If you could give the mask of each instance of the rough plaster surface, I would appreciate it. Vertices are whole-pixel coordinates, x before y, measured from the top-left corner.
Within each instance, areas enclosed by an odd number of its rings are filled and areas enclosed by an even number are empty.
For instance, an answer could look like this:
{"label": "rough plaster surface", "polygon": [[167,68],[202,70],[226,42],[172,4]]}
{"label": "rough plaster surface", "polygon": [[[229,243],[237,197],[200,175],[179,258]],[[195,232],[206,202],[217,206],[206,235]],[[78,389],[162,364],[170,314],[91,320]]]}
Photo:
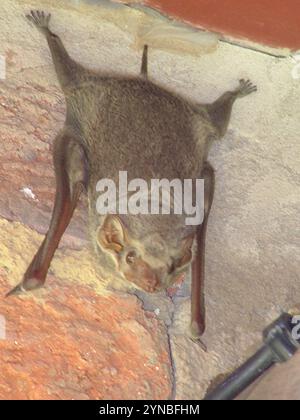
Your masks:
{"label": "rough plaster surface", "polygon": [[[258,93],[239,101],[235,106],[229,130],[225,138],[213,147],[209,158],[216,170],[217,186],[208,232],[206,273],[207,331],[203,339],[208,348],[207,352],[187,338],[186,331],[189,319],[189,286],[187,281],[172,298],[162,295],[153,297],[138,293],[146,312],[137,304],[136,298],[125,294],[107,297],[87,249],[85,230],[86,204],[83,200],[53,262],[47,288],[34,297],[1,300],[1,312],[8,317],[9,335],[1,344],[0,360],[6,367],[0,378],[0,397],[34,398],[50,396],[57,398],[129,398],[125,377],[134,377],[131,396],[151,398],[168,397],[200,399],[208,387],[219,375],[228,373],[252,353],[260,343],[260,331],[282,311],[300,302],[299,275],[299,185],[300,81],[292,79],[291,71],[295,63],[222,43],[215,52],[199,57],[184,56],[153,50],[149,53],[151,78],[181,94],[200,102],[211,102],[226,90],[234,88],[239,78],[249,78],[258,85]],[[65,107],[64,100],[56,79],[46,41],[22,16],[32,8],[40,8],[52,12],[52,29],[62,37],[71,55],[86,66],[136,75],[140,66],[141,52],[133,48],[132,32],[124,32],[124,26],[109,22],[102,9],[88,3],[58,1],[55,6],[48,0],[30,1],[4,1],[0,5],[0,55],[6,57],[6,80],[0,80],[0,188],[1,244],[0,251],[2,296],[11,284],[17,284],[42,238],[38,233],[44,233],[48,226],[54,192],[54,177],[51,160],[52,139],[63,124]],[[69,386],[67,376],[53,380],[43,369],[33,369],[36,359],[43,366],[50,360],[61,370],[64,365],[62,359],[51,358],[50,352],[28,353],[26,360],[22,359],[31,325],[36,329],[35,343],[62,339],[67,327],[68,318],[74,327],[66,339],[68,356],[65,362],[74,376]],[[132,362],[125,373],[116,375],[106,388],[96,365],[115,372],[115,360],[105,350],[116,337],[115,324],[108,332],[109,311],[98,324],[89,311],[101,314],[101,308],[107,304],[107,299],[115,299],[111,315],[124,320],[124,329],[117,328],[123,339],[115,343],[116,357],[126,351],[125,358]],[[75,356],[84,342],[81,329],[83,323],[97,356],[86,363],[93,373],[79,373]],[[136,372],[149,353],[154,352],[162,365],[147,374],[146,385],[141,382],[144,371]],[[27,197],[21,190],[29,186],[36,198]],[[142,330],[148,341],[136,342]],[[138,318],[144,327],[131,328]],[[84,377],[88,377],[89,385],[80,384]],[[13,346],[13,337],[17,337],[18,347]],[[72,301],[66,309],[65,298]],[[88,302],[92,306],[78,310]]]}
{"label": "rough plaster surface", "polygon": [[[91,279],[100,281],[86,261],[85,253],[73,250],[71,254],[67,251],[57,253],[55,264],[49,277],[47,289],[38,291],[33,295],[10,300],[0,299],[0,314],[6,318],[6,339],[1,328],[0,351],[1,366],[0,379],[0,399],[168,399],[171,395],[171,371],[169,361],[168,339],[165,325],[152,313],[143,311],[137,297],[115,293],[97,294],[94,285],[90,283]],[[0,250],[0,293],[2,297],[10,286],[10,279],[20,278],[26,263],[43,237],[19,223],[0,220],[1,239]]]}

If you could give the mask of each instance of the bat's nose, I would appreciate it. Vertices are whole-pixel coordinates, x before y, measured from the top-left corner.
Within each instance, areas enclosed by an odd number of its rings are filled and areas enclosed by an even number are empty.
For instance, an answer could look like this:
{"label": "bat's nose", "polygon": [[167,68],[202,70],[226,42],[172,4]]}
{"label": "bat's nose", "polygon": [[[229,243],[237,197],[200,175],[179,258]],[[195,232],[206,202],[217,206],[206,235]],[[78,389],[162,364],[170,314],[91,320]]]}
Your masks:
{"label": "bat's nose", "polygon": [[141,283],[139,282],[140,287],[146,291],[150,293],[153,293],[159,291],[161,288],[161,284],[159,279],[154,273],[148,274],[148,275],[144,277]]}

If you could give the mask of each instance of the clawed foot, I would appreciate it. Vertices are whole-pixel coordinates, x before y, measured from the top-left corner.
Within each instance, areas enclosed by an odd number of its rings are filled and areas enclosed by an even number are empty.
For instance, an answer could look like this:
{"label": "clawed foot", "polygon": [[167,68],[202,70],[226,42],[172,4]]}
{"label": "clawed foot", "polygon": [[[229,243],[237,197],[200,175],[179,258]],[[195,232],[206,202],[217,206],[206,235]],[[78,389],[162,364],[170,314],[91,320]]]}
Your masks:
{"label": "clawed foot", "polygon": [[30,14],[26,15],[26,18],[34,24],[37,28],[43,32],[47,31],[48,29],[50,18],[51,18],[51,14],[46,14],[42,11],[37,11],[31,11]]}
{"label": "clawed foot", "polygon": [[252,93],[257,91],[257,86],[253,84],[252,83],[250,80],[246,80],[242,79],[239,81],[240,85],[240,86],[236,91],[238,97],[243,97],[248,95]]}

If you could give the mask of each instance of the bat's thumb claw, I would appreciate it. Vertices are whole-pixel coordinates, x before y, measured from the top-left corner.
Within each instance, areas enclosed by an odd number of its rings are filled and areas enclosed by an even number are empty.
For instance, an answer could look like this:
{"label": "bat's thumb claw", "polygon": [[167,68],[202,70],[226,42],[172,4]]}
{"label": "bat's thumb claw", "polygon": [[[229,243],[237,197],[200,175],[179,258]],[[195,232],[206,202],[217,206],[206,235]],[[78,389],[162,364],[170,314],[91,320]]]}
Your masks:
{"label": "bat's thumb claw", "polygon": [[192,339],[192,341],[196,343],[206,354],[208,351],[207,345],[199,338],[197,339]]}
{"label": "bat's thumb claw", "polygon": [[206,344],[202,341],[202,338],[201,338],[205,330],[205,326],[200,324],[200,323],[193,321],[192,322],[190,326],[189,336],[191,340],[199,345],[204,352],[208,352]]}
{"label": "bat's thumb claw", "polygon": [[6,294],[5,297],[13,296],[14,295],[18,295],[26,293],[26,291],[23,287],[22,284],[20,284],[18,285]]}

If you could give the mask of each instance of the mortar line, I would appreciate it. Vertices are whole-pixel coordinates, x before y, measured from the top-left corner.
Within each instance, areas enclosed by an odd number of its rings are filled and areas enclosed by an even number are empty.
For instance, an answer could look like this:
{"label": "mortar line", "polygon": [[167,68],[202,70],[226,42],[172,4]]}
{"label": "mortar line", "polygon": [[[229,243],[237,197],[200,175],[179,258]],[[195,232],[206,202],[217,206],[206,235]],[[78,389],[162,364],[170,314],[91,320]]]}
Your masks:
{"label": "mortar line", "polygon": [[198,27],[187,21],[182,21],[175,17],[171,16],[164,12],[154,7],[137,4],[128,3],[124,3],[125,6],[137,10],[142,11],[146,14],[159,17],[168,21],[172,24],[172,21],[177,23],[178,25],[182,25],[188,27],[192,30],[194,30],[205,33],[215,33],[219,35],[219,41],[225,43],[238,47],[256,52],[262,54],[270,56],[277,58],[284,59],[288,57],[284,55],[278,55],[274,53],[262,50],[251,46],[247,46],[242,44],[237,41],[231,41],[224,36],[220,33]]}
{"label": "mortar line", "polygon": [[252,51],[258,53],[276,58],[282,59],[286,59],[288,58],[288,54],[287,56],[283,55],[278,55],[274,53],[262,50],[253,46],[247,46],[240,43],[236,41],[231,41],[228,39],[224,38],[220,38],[219,41],[230,45],[236,47]]}

